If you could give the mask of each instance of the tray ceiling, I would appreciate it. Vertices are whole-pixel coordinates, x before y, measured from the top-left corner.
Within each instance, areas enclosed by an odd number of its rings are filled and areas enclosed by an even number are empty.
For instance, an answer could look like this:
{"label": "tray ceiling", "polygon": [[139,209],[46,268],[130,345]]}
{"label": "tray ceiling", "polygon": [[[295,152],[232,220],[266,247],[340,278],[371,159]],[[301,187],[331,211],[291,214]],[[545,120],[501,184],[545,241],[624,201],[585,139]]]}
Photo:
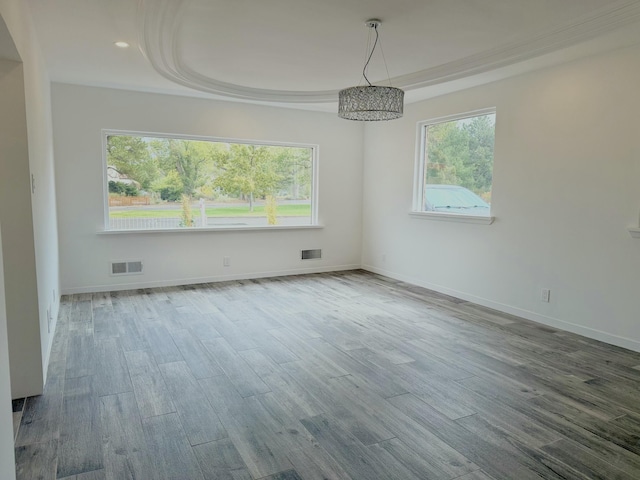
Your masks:
{"label": "tray ceiling", "polygon": [[[339,89],[360,84],[369,30],[363,25],[366,18],[382,18],[380,34],[392,84],[407,90],[411,101],[411,93],[516,65],[528,60],[572,47],[640,22],[640,0],[463,0],[269,0],[109,0],[27,0],[32,10],[37,31],[52,80],[64,82],[158,91],[175,91],[274,103],[334,103]],[[369,77],[377,83],[386,83],[387,76],[380,57],[374,57]],[[112,46],[116,40],[126,40],[133,46],[125,51]],[[624,36],[626,42],[640,42],[640,35],[631,36]]]}

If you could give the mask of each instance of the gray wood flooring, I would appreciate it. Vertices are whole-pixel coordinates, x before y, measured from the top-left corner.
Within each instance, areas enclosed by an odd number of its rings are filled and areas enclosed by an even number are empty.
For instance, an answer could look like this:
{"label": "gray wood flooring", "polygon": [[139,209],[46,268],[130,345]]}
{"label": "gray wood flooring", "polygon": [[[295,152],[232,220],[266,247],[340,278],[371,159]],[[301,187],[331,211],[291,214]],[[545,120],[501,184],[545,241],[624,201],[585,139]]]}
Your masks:
{"label": "gray wood flooring", "polygon": [[137,479],[322,480],[457,479],[462,480],[543,479],[640,479],[640,355],[373,274],[353,270],[346,272],[121,292],[75,295],[63,299],[44,395],[15,403],[17,472],[20,479]]}

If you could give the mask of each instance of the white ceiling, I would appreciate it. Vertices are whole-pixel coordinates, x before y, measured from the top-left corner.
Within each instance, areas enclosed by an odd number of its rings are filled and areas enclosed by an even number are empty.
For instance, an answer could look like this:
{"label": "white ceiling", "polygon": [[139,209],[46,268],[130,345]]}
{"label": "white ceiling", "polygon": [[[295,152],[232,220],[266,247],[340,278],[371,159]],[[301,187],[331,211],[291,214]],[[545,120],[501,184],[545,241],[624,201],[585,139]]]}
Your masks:
{"label": "white ceiling", "polygon": [[[407,90],[407,101],[411,101],[581,56],[603,49],[640,42],[640,0],[224,0],[28,0],[50,75],[53,81],[229,98],[313,107],[334,104],[339,89],[363,83],[361,75],[370,30],[363,23],[369,18],[383,19],[379,30],[392,84]],[[387,82],[381,56],[375,55],[368,76],[375,83]],[[118,49],[112,43],[123,39],[132,45],[128,50]]]}

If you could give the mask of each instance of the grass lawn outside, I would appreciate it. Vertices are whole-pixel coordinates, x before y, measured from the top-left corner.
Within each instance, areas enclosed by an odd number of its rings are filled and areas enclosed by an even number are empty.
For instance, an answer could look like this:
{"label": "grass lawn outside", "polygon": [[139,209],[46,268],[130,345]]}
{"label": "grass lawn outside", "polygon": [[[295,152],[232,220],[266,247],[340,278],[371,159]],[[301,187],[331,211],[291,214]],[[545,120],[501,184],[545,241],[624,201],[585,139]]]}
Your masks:
{"label": "grass lawn outside", "polygon": [[[181,215],[182,209],[180,205],[176,205],[175,208],[167,209],[142,209],[113,211],[110,208],[109,215],[110,218],[174,218]],[[207,217],[261,217],[266,215],[264,205],[254,206],[254,211],[250,212],[248,206],[208,207],[205,209]],[[277,207],[277,216],[311,216],[311,206],[308,204],[290,204],[288,205],[282,205]],[[200,211],[198,207],[192,207],[192,216],[196,217],[200,215]]]}

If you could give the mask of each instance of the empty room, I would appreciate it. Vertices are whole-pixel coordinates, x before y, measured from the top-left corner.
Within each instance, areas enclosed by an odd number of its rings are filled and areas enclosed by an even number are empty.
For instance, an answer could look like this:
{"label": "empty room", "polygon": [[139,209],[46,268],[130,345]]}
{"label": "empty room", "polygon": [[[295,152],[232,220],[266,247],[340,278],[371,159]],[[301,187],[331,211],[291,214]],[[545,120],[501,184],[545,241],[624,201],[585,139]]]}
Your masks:
{"label": "empty room", "polygon": [[497,1],[121,0],[0,0],[0,480],[51,480],[371,480],[640,479],[640,119],[640,0]]}

